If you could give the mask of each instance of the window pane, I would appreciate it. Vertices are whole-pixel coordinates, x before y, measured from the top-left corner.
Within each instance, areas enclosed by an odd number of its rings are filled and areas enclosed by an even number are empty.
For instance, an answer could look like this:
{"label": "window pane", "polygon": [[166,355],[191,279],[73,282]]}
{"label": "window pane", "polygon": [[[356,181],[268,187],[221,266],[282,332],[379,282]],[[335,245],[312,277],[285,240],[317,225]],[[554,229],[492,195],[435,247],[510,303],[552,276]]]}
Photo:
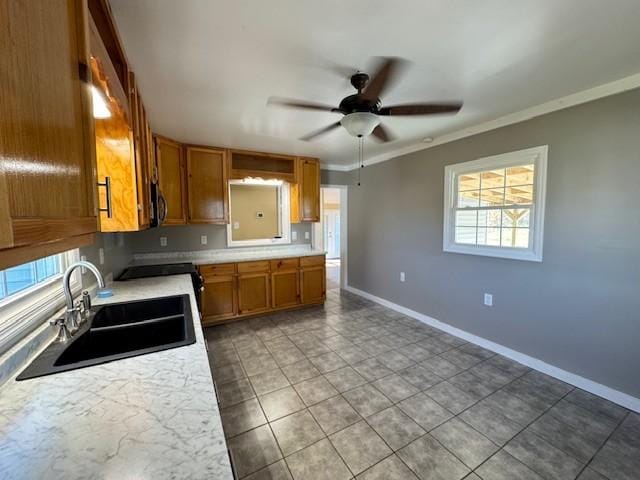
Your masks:
{"label": "window pane", "polygon": [[475,173],[473,174],[463,174],[458,177],[458,191],[476,190],[480,190],[480,173]]}
{"label": "window pane", "polygon": [[478,212],[478,226],[495,227],[501,227],[501,210],[482,210]]}
{"label": "window pane", "polygon": [[468,211],[469,210],[456,211],[456,217],[455,226],[471,226],[475,227],[476,225],[478,212],[474,210]]}
{"label": "window pane", "polygon": [[0,272],[0,300],[46,280],[60,273],[61,271],[60,255],[55,255],[4,270]]}
{"label": "window pane", "polygon": [[533,204],[533,186],[531,185],[525,186],[507,187],[506,191],[506,195],[505,204],[509,205],[512,204],[518,205],[525,204]]}
{"label": "window pane", "polygon": [[481,199],[480,206],[499,206],[504,205],[504,197],[505,191],[504,187],[499,189],[481,190]]}
{"label": "window pane", "polygon": [[35,284],[36,283],[35,272],[35,263],[28,263],[23,265],[17,266],[6,270],[5,272],[7,295],[11,295]]}
{"label": "window pane", "polygon": [[472,191],[458,192],[458,201],[457,205],[459,208],[470,207],[475,207],[479,206],[479,202],[480,192],[481,191],[477,190]]}
{"label": "window pane", "polygon": [[455,242],[461,244],[476,244],[476,227],[455,227]]}
{"label": "window pane", "polygon": [[487,228],[479,227],[478,230],[478,245],[496,246],[500,246],[500,228],[491,227]]}
{"label": "window pane", "polygon": [[506,176],[507,174],[506,183],[507,186],[520,185],[532,185],[534,182],[534,164],[526,165],[511,167],[506,169]]}
{"label": "window pane", "polygon": [[502,227],[529,227],[530,215],[530,209],[506,209],[502,211]]}
{"label": "window pane", "polygon": [[488,189],[495,188],[504,187],[505,183],[505,169],[499,169],[495,170],[491,170],[487,171],[481,173],[481,189]]}
{"label": "window pane", "polygon": [[517,228],[515,234],[516,238],[515,243],[515,247],[520,248],[529,248],[529,238],[530,230],[527,228]]}

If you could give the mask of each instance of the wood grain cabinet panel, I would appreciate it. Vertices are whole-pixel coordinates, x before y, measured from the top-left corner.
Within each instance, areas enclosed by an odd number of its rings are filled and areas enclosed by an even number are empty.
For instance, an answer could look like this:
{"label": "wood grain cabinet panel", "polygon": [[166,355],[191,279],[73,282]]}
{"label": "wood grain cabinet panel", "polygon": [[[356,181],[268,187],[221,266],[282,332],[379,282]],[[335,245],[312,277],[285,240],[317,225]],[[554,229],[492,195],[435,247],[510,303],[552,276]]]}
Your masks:
{"label": "wood grain cabinet panel", "polygon": [[295,306],[300,303],[300,297],[299,286],[300,288],[299,273],[297,270],[285,270],[283,271],[274,272],[271,274],[272,296],[272,307],[275,309]]}
{"label": "wood grain cabinet panel", "polygon": [[158,178],[160,190],[166,199],[167,213],[164,225],[182,225],[187,223],[186,206],[186,194],[185,169],[182,146],[178,143],[163,137],[156,136],[156,158]]}
{"label": "wood grain cabinet panel", "polygon": [[300,280],[301,302],[305,304],[322,303],[326,297],[326,289],[325,266],[318,266],[316,267],[308,267],[300,269]]}
{"label": "wood grain cabinet panel", "polygon": [[187,163],[188,201],[189,223],[205,223],[216,224],[228,222],[228,168],[226,152],[222,150],[194,147],[186,147]]}
{"label": "wood grain cabinet panel", "polygon": [[320,167],[318,159],[302,158],[299,165],[300,210],[301,221],[308,222],[320,222]]}
{"label": "wood grain cabinet panel", "polygon": [[270,306],[270,294],[269,273],[260,273],[256,274],[243,274],[238,276],[238,315],[253,314],[269,310]]}
{"label": "wood grain cabinet panel", "polygon": [[237,296],[236,279],[235,275],[219,275],[214,276],[204,276],[204,289],[201,295],[201,311],[203,318],[203,323],[208,324],[214,323],[232,318],[237,315]]}
{"label": "wood grain cabinet panel", "polygon": [[[0,104],[0,173],[4,190],[0,203],[0,230],[0,247],[21,247],[65,240],[73,236],[90,234],[97,231],[97,218],[95,206],[95,178],[93,174],[95,151],[89,86],[80,78],[80,66],[89,64],[86,3],[81,0],[26,1],[0,1],[0,71],[0,90],[2,97]],[[0,253],[0,264],[6,267],[12,263],[10,250]]]}

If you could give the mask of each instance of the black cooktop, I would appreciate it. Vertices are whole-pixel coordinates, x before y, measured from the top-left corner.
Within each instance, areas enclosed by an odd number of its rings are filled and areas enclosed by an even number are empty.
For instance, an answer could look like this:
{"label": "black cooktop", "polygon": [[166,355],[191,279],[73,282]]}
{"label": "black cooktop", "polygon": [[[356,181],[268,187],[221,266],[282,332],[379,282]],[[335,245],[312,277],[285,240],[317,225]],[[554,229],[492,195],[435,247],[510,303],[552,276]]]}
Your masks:
{"label": "black cooktop", "polygon": [[191,263],[177,263],[175,264],[162,264],[150,265],[132,266],[125,269],[117,279],[118,281],[159,276],[164,276],[184,274],[192,274],[196,273],[196,267]]}

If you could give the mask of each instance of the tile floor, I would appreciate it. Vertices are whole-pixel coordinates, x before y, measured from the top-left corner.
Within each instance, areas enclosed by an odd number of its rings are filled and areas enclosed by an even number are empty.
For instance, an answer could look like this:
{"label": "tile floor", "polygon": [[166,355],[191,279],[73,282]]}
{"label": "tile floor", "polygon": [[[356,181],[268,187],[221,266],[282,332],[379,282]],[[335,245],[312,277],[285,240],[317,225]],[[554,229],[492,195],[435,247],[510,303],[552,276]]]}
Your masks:
{"label": "tile floor", "polygon": [[207,329],[211,361],[225,432],[239,478],[252,480],[279,479],[312,480],[319,479],[449,480],[468,479],[501,480],[535,479],[628,480],[640,478],[640,415],[462,340],[356,296],[332,288],[325,306],[243,321]]}

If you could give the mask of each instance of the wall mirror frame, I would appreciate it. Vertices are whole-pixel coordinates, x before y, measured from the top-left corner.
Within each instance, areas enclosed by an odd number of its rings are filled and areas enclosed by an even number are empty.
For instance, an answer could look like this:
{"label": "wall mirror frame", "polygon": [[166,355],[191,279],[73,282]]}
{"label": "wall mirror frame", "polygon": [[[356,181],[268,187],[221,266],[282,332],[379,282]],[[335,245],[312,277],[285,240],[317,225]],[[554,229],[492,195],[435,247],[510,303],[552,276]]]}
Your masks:
{"label": "wall mirror frame", "polygon": [[[238,180],[230,180],[228,192],[229,198],[229,215],[230,219],[227,225],[227,247],[240,247],[291,244],[290,199],[290,187],[288,183],[280,180],[267,180],[246,178]],[[250,190],[263,189],[273,191],[273,204],[268,200],[258,200],[255,205],[247,205]],[[275,214],[275,226],[270,229],[274,235],[260,237],[260,232],[253,235],[251,231],[264,232],[256,225],[262,222],[272,222]],[[244,227],[249,221],[253,222],[253,229],[249,230]],[[238,210],[234,216],[234,202],[237,210],[240,203],[240,214]],[[240,221],[241,215],[245,216],[244,222]],[[243,187],[247,187],[244,194]],[[248,214],[252,218],[245,218]]]}

